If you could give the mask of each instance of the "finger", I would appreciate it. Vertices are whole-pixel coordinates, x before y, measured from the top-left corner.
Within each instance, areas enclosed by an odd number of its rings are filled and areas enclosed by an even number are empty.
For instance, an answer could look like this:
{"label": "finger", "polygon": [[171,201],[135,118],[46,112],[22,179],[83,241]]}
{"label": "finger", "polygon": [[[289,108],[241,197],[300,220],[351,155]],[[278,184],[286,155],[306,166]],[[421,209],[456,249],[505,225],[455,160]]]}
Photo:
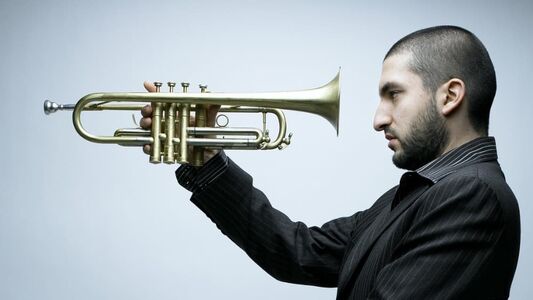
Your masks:
{"label": "finger", "polygon": [[208,108],[208,112],[209,112],[216,115],[220,109],[221,107],[221,105],[209,105]]}
{"label": "finger", "polygon": [[144,145],[143,148],[143,152],[146,154],[151,154],[151,145]]}
{"label": "finger", "polygon": [[216,117],[220,108],[220,105],[211,105],[208,107],[207,116],[207,122],[208,126],[213,127],[215,124]]}
{"label": "finger", "polygon": [[148,117],[147,117],[140,119],[140,124],[139,124],[141,128],[146,129],[151,129],[152,121],[152,119]]}
{"label": "finger", "polygon": [[[140,121],[140,126],[144,129],[151,129],[152,120],[151,117],[152,113],[152,109],[151,105],[146,105],[141,109],[141,113],[143,117]],[[154,84],[150,82],[145,81],[143,84],[145,89],[149,92],[155,92],[156,88]],[[146,155],[151,153],[151,145],[144,145],[143,147],[143,151]]]}
{"label": "finger", "polygon": [[144,85],[145,89],[149,92],[155,92],[156,90],[156,88],[154,84],[150,82],[146,81],[145,80]]}
{"label": "finger", "polygon": [[151,105],[148,104],[141,109],[141,113],[143,117],[151,117],[152,113],[152,109]]}

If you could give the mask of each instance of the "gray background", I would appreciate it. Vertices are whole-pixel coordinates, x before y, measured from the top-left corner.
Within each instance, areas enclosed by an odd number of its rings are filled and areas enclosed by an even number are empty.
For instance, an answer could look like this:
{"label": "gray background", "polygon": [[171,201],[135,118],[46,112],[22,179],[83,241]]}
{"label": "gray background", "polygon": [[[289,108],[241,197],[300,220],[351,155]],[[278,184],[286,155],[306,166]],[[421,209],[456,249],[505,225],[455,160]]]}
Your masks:
{"label": "gray background", "polygon": [[[323,118],[297,112],[288,112],[290,130],[295,132],[292,145],[283,151],[260,152],[228,152],[231,157],[254,176],[255,185],[265,191],[274,205],[294,219],[314,225],[369,207],[380,194],[397,183],[402,171],[393,167],[383,134],[374,132],[371,125],[378,99],[377,87],[383,55],[396,40],[417,29],[440,24],[461,25],[476,33],[490,51],[498,76],[498,91],[491,118],[491,134],[496,136],[501,164],[520,203],[522,219],[522,239],[520,259],[510,299],[532,299],[533,293],[530,276],[533,265],[533,218],[530,147],[532,105],[530,88],[533,75],[533,4],[529,1],[255,1],[55,1],[0,1],[0,88],[2,107],[2,127],[0,209],[0,299],[237,299],[334,299],[335,290],[281,283],[268,276],[217,230],[215,226],[188,201],[189,194],[176,184],[173,172],[176,166],[150,165],[140,150],[88,143],[74,132],[69,112],[46,117],[41,110],[44,98],[72,103],[87,93],[99,91],[142,91],[143,80],[206,82],[213,91],[241,92],[304,89],[325,84],[342,65],[342,95],[340,137]],[[117,127],[132,127],[130,114],[87,114],[87,126],[95,132],[110,133]],[[257,118],[245,118],[237,122],[259,123]]]}

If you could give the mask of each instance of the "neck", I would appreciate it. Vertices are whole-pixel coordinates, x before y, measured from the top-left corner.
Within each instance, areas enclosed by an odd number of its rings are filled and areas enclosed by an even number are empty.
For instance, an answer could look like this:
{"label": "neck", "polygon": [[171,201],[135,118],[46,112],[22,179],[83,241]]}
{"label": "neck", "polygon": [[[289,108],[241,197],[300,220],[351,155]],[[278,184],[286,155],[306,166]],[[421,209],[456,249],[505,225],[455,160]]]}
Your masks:
{"label": "neck", "polygon": [[454,149],[459,147],[464,144],[469,142],[475,139],[484,136],[479,133],[473,130],[471,130],[467,132],[463,132],[460,136],[450,134],[448,144],[444,149],[442,153],[443,154],[444,154]]}

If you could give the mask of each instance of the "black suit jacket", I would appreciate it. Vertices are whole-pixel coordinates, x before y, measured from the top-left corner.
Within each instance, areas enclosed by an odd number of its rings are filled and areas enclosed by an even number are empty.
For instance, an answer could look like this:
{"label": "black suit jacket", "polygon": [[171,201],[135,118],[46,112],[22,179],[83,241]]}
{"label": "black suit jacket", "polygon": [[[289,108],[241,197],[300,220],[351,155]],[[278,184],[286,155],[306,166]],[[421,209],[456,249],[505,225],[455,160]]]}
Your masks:
{"label": "black suit jacket", "polygon": [[294,222],[278,210],[274,209],[261,191],[253,187],[252,178],[230,160],[227,169],[204,189],[194,193],[191,200],[216,224],[218,228],[247,253],[257,264],[274,277],[282,281],[327,287],[338,287],[337,299],[507,299],[518,257],[520,228],[517,202],[506,183],[497,161],[479,162],[458,168],[434,182],[413,172],[405,173],[399,184],[380,197],[371,208],[348,217],[333,220],[320,227],[308,227],[300,222]]}

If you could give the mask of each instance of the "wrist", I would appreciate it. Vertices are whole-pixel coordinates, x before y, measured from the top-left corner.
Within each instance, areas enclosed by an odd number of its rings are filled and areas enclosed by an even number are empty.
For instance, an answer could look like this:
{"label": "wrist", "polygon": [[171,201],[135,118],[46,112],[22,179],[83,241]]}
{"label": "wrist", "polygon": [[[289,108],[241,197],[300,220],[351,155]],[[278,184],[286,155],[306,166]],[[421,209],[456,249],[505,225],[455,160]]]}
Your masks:
{"label": "wrist", "polygon": [[[219,176],[228,166],[228,159],[223,150],[213,150],[209,150],[213,156],[203,164],[203,166],[198,167],[188,164],[181,165],[176,171],[176,177],[180,185],[181,185],[193,193],[202,189]],[[204,151],[205,154],[208,151]]]}
{"label": "wrist", "polygon": [[219,149],[209,149],[204,151],[204,165],[210,160],[218,154],[221,150]]}

